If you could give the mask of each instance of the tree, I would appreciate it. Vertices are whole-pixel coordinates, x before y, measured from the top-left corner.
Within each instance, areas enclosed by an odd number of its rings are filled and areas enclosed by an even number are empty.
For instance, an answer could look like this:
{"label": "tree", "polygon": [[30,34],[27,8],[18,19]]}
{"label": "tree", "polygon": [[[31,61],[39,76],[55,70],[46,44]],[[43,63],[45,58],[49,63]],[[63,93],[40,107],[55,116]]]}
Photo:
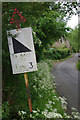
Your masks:
{"label": "tree", "polygon": [[[75,15],[78,14],[78,5],[80,5],[76,2],[68,2],[64,1],[62,2],[50,3],[51,9],[56,12],[58,12],[62,14],[63,18],[66,17],[66,21],[68,21],[68,20],[74,13]],[[61,19],[62,19],[62,18],[61,17]]]}
{"label": "tree", "polygon": [[[3,56],[5,60],[7,55],[9,59],[8,45],[7,42],[6,30],[13,29],[16,27],[16,24],[10,24],[10,18],[12,15],[15,7],[20,11],[21,11],[23,15],[27,22],[21,23],[21,27],[27,27],[31,26],[36,34],[34,36],[34,40],[36,52],[38,62],[41,58],[42,58],[43,54],[43,49],[48,47],[49,43],[51,46],[52,42],[53,42],[59,39],[59,37],[67,35],[67,32],[65,31],[69,30],[66,26],[66,20],[63,19],[65,18],[63,17],[68,16],[67,18],[68,18],[73,14],[74,14],[73,8],[75,8],[77,14],[77,3],[75,2],[57,2],[59,3],[53,2],[52,3],[46,2],[40,2],[42,3],[36,2],[19,2],[17,5],[17,2],[3,2],[2,5],[2,16],[3,14],[2,21],[3,21],[2,26],[3,40],[2,44],[3,48]],[[42,55],[39,56],[39,53],[42,53]]]}
{"label": "tree", "polygon": [[76,26],[74,30],[72,30],[69,34],[68,32],[68,37],[67,37],[71,45],[74,52],[78,51],[79,49],[78,45],[79,45],[78,32],[78,28]]}

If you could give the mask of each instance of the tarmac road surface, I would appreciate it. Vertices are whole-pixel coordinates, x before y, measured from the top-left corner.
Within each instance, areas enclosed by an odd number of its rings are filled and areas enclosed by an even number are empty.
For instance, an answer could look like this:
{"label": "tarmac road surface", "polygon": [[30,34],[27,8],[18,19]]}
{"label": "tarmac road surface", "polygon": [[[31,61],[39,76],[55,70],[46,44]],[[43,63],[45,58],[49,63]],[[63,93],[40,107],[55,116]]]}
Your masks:
{"label": "tarmac road surface", "polygon": [[79,104],[80,102],[79,103],[80,99],[79,100],[80,89],[77,87],[79,87],[78,84],[80,83],[80,79],[79,78],[80,72],[77,70],[76,65],[76,64],[78,60],[78,54],[75,54],[74,56],[64,61],[60,62],[56,62],[54,63],[52,73],[55,77],[53,80],[53,82],[56,82],[58,84],[56,89],[57,93],[61,96],[64,96],[67,100],[67,104],[68,102],[67,106],[68,110],[66,111],[69,113],[71,113],[71,108],[73,107],[75,108],[80,112]]}

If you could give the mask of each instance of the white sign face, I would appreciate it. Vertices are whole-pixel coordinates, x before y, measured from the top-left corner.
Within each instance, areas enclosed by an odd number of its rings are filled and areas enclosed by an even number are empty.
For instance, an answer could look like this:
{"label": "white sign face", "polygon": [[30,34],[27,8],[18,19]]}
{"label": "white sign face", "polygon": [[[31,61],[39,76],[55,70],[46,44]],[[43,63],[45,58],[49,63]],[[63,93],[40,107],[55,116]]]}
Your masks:
{"label": "white sign face", "polygon": [[27,72],[36,71],[37,69],[36,59],[35,55],[34,46],[33,42],[32,31],[31,27],[27,27],[29,28],[22,28],[20,31],[20,28],[17,32],[16,29],[8,31],[7,30],[8,39],[8,43],[10,54],[11,62],[12,66],[13,74],[23,73]]}

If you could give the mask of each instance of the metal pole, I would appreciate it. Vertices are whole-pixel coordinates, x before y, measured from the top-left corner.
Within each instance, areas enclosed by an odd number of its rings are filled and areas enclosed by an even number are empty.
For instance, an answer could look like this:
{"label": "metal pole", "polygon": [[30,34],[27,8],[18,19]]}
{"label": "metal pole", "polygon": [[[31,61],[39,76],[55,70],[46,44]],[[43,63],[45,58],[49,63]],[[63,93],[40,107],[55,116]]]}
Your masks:
{"label": "metal pole", "polygon": [[27,94],[29,106],[30,112],[32,115],[32,110],[31,97],[29,87],[28,79],[27,74],[28,73],[24,73],[25,82],[27,91]]}

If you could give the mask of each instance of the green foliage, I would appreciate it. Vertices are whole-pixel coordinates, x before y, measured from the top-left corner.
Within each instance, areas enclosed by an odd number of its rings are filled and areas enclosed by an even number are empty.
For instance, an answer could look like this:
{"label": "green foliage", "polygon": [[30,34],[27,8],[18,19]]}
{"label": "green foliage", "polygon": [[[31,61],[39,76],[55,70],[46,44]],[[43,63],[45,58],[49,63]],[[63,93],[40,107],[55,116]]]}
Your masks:
{"label": "green foliage", "polygon": [[[61,36],[64,34],[65,36],[66,34],[66,30],[67,30],[65,21],[63,19],[65,15],[64,12],[60,12],[63,11],[65,11],[65,7],[64,10],[61,10],[62,8],[60,4],[61,3],[55,4],[56,3],[40,2],[42,3],[38,2],[18,2],[20,3],[14,2],[3,2],[2,5],[2,66],[3,66],[2,70],[3,76],[2,75],[3,83],[3,110],[6,109],[6,111],[3,111],[3,117],[4,119],[8,118],[8,120],[11,119],[15,118],[16,119],[20,119],[20,115],[18,113],[19,111],[23,111],[22,110],[27,112],[27,118],[30,117],[28,107],[27,96],[25,90],[26,92],[26,89],[23,74],[19,75],[13,75],[11,69],[11,65],[10,61],[8,45],[6,31],[9,30],[14,29],[16,28],[16,24],[11,24],[9,23],[13,13],[14,8],[16,8],[20,11],[21,11],[23,16],[26,20],[26,22],[21,23],[21,28],[28,27],[32,27],[32,28],[34,32],[33,33],[35,48],[37,57],[37,61],[40,61],[44,56],[44,49],[48,48],[47,46],[56,40]],[[56,93],[55,92],[51,92],[53,88],[49,89],[47,89],[48,87],[48,85],[52,87],[50,71],[49,72],[49,67],[46,60],[46,64],[45,62],[41,62],[38,66],[39,71],[37,72],[28,73],[30,86],[31,90],[32,101],[33,109],[40,109],[40,111],[44,110],[45,109],[45,105],[48,101],[47,102],[48,98],[52,100],[52,95],[53,97]],[[59,100],[58,102],[54,101],[56,103],[53,107],[57,108],[60,113],[63,117],[63,113],[64,113]],[[49,9],[49,7],[52,3],[54,9],[52,10]],[[43,88],[40,87],[44,85],[45,86],[46,85],[46,89],[45,91],[43,86]],[[45,116],[40,113],[40,117],[42,118]],[[62,56],[58,55],[59,58]],[[37,90],[39,92],[36,92],[36,88]],[[44,98],[44,102],[43,100]]]}
{"label": "green foliage", "polygon": [[[11,105],[10,103],[12,109],[9,109],[9,104],[6,104],[4,105],[3,110],[5,106],[6,113],[5,111],[3,115],[4,118],[4,114],[8,114],[6,115],[10,118],[9,119],[17,118],[18,120],[21,116],[21,118],[27,118],[25,119],[32,118],[46,118],[47,116],[51,116],[51,115],[47,115],[51,112],[52,115],[54,115],[52,118],[54,117],[55,118],[60,118],[65,117],[64,112],[64,108],[62,104],[61,106],[61,100],[58,96],[53,88],[53,85],[55,88],[55,84],[52,83],[52,78],[51,71],[52,65],[50,60],[45,60],[47,61],[42,61],[39,63],[38,64],[38,71],[30,73],[28,73],[28,76],[30,88],[31,96],[33,111],[33,115],[31,116],[29,112],[29,110],[27,98],[26,88],[24,79],[23,75],[18,76],[19,78],[15,81],[13,81],[15,89],[14,94],[13,94],[11,99],[12,99]],[[47,114],[45,115],[46,110],[47,110]],[[53,110],[54,112],[56,114],[53,114]],[[37,113],[34,112],[37,111]]]}
{"label": "green foliage", "polygon": [[2,107],[2,113],[3,119],[9,119],[10,113],[10,104],[8,102],[4,102],[4,103]]}
{"label": "green foliage", "polygon": [[80,61],[79,59],[77,66],[78,70],[80,70]]}
{"label": "green foliage", "polygon": [[63,59],[69,55],[71,51],[69,50],[71,49],[51,49],[53,50],[49,50],[45,52],[45,56],[46,58],[56,60]]}
{"label": "green foliage", "polygon": [[69,40],[70,44],[71,45],[74,52],[77,52],[79,49],[78,45],[79,47],[79,41],[78,32],[78,28],[77,27],[69,33],[67,39]]}
{"label": "green foliage", "polygon": [[[2,16],[3,26],[2,24],[3,30],[2,29],[3,39],[3,52],[4,50],[7,54],[8,53],[8,49],[6,33],[7,30],[14,29],[16,28],[16,24],[11,24],[9,23],[13,13],[14,9],[17,8],[21,13],[26,20],[26,22],[22,22],[21,25],[22,29],[24,27],[29,27],[31,26],[33,30],[36,33],[36,37],[34,37],[34,41],[36,40],[38,42],[33,42],[35,43],[35,48],[37,57],[37,61],[39,61],[43,58],[44,52],[44,48],[46,48],[47,49],[49,44],[51,44],[55,41],[59,39],[60,36],[63,36],[67,34],[66,31],[69,29],[66,27],[66,23],[63,18],[67,13],[64,14],[67,6],[68,8],[70,9],[66,11],[71,13],[73,11],[70,8],[72,8],[78,4],[74,3],[68,3],[64,4],[65,7],[63,8],[61,4],[62,3],[57,3],[41,2],[42,3],[36,2],[30,2],[24,3],[26,2],[19,2],[17,5],[17,2],[12,2],[14,3],[8,2],[4,2],[2,5],[2,10],[3,18]],[[52,10],[50,10],[49,6],[52,6]],[[41,43],[41,46],[39,46],[39,43]],[[41,53],[40,55],[38,54]]]}
{"label": "green foliage", "polygon": [[[55,4],[53,3],[51,3],[51,6],[52,10],[60,12],[62,15],[63,16],[67,17],[66,18],[67,21],[71,16],[72,14],[76,14],[75,15],[79,12],[77,11],[78,9],[77,5],[78,7],[78,3],[76,2],[69,2],[65,1],[67,2],[62,1],[64,2],[59,2]],[[76,11],[73,11],[73,7],[75,10]]]}
{"label": "green foliage", "polygon": [[[66,24],[66,23],[61,21],[57,21],[57,17],[55,18],[53,17],[53,13],[55,12],[51,11],[49,15],[49,13],[45,13],[47,14],[45,15],[41,18],[39,19],[37,25],[38,23],[36,34],[37,32],[37,35],[40,39],[42,43],[43,47],[43,48],[47,48],[47,45],[53,43],[53,41],[54,41],[58,40],[62,35],[63,37],[65,33],[66,35],[66,26],[65,28]],[[55,14],[56,17],[56,14],[60,15],[57,13],[56,13]]]}
{"label": "green foliage", "polygon": [[80,51],[80,36],[79,38],[80,32],[80,23],[78,26],[78,48]]}
{"label": "green foliage", "polygon": [[[29,110],[27,98],[26,89],[23,76],[21,78],[21,75],[18,81],[18,78],[15,84],[15,88],[16,88],[13,98],[15,102],[12,103],[14,104],[11,104],[12,108],[12,110],[10,112],[8,120],[11,119],[23,119],[21,120],[33,118],[36,119],[53,118],[57,119],[58,118],[73,118],[73,117],[66,114],[65,110],[67,109],[66,105],[67,105],[66,99],[63,97],[59,97],[54,89],[55,85],[56,84],[52,83],[51,69],[52,63],[51,65],[51,60],[45,60],[47,61],[42,61],[39,63],[38,64],[38,71],[30,73],[28,73],[28,77],[30,86],[31,97],[32,103],[33,112],[32,116],[29,112]],[[76,117],[80,116],[76,113],[73,113],[75,118],[75,114],[76,114]],[[18,86],[17,84],[18,82]],[[7,108],[6,106],[5,108]]]}
{"label": "green foliage", "polygon": [[[36,35],[37,40],[39,40],[41,44],[39,47],[39,44],[35,44],[35,46],[37,58],[38,62],[42,57],[43,60],[44,56],[44,49],[48,49],[48,46],[53,44],[53,42],[57,40],[62,36],[66,35],[66,29],[68,29],[64,26],[66,26],[66,23],[62,21],[57,20],[59,19],[59,17],[60,13],[52,11],[47,12],[43,13],[43,17],[40,18],[36,20],[36,28],[34,28],[34,30],[36,34],[35,37]],[[55,17],[54,19],[53,15],[54,13]],[[35,39],[34,40],[35,42]],[[42,54],[39,54],[40,53]]]}
{"label": "green foliage", "polygon": [[35,32],[33,32],[33,36],[35,47],[36,52],[35,50],[36,54],[36,57],[38,63],[43,57],[43,50],[41,40],[37,37]]}
{"label": "green foliage", "polygon": [[55,46],[54,44],[55,49],[63,49],[67,48],[66,43],[63,43],[58,46]]}

